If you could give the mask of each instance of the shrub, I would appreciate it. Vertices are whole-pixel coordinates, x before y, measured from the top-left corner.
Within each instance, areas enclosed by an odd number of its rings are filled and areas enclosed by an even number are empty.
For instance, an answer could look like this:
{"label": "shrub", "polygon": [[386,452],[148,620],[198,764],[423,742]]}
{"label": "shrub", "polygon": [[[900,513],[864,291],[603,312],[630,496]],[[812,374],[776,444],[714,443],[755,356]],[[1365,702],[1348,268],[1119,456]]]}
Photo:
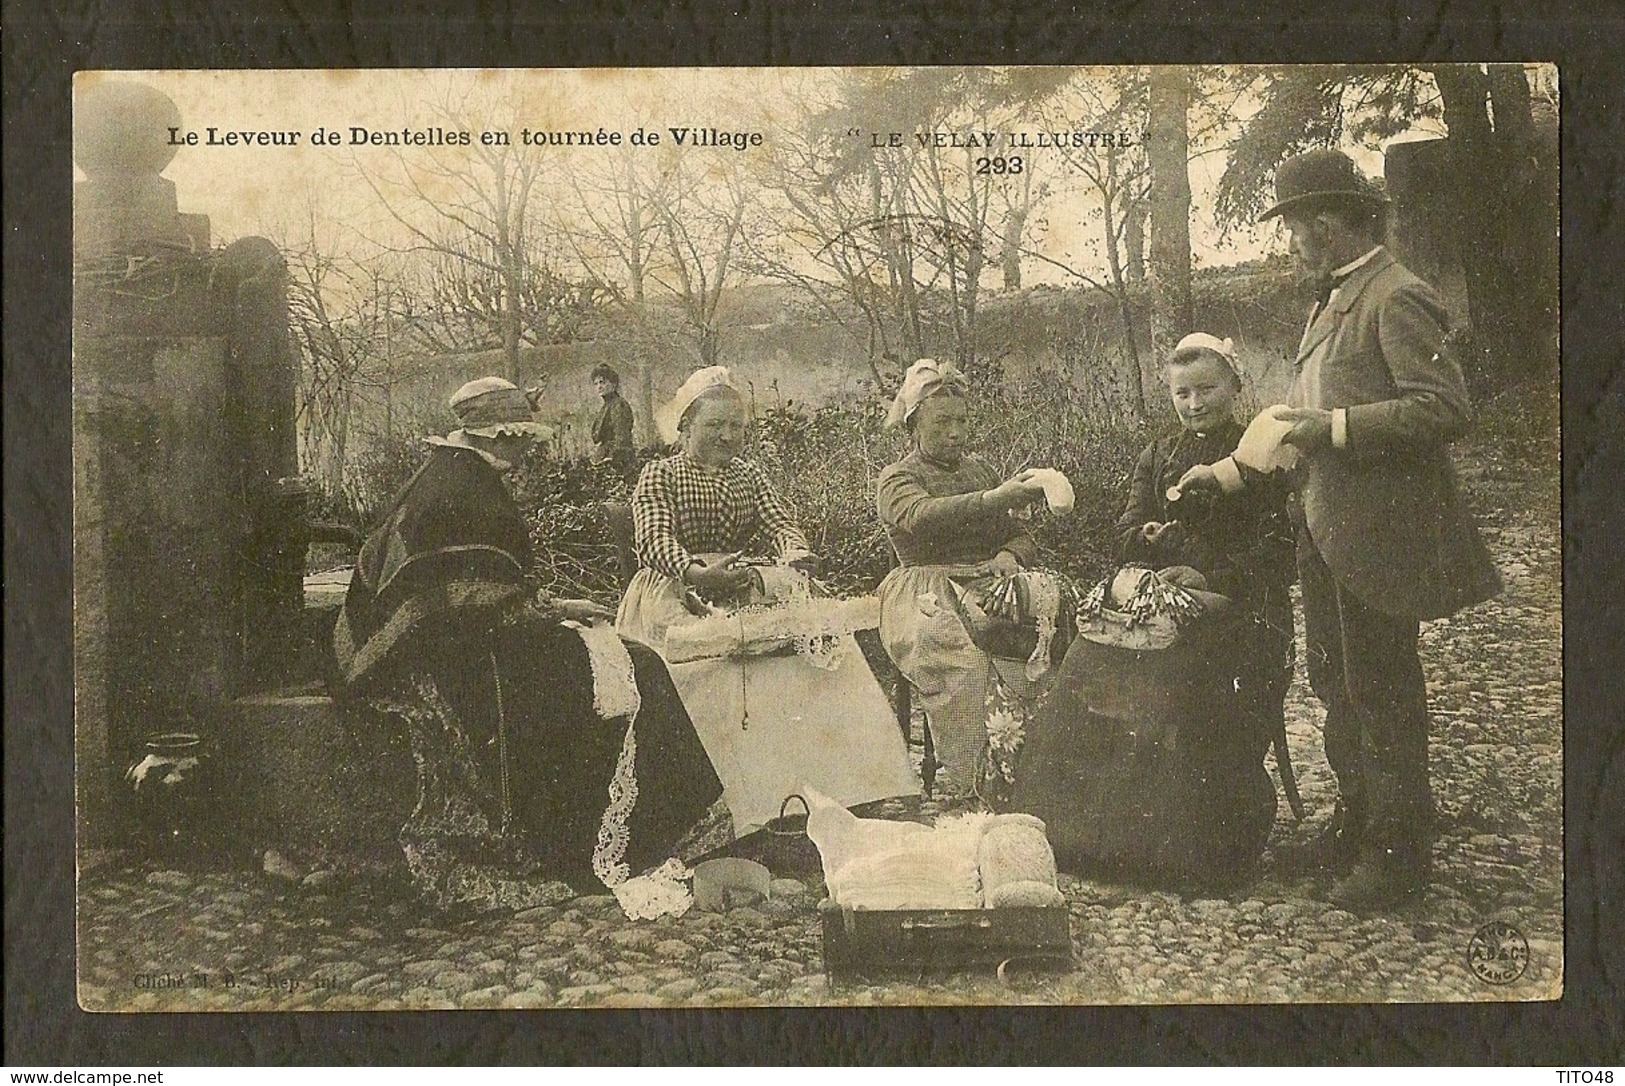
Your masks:
{"label": "shrub", "polygon": [[[972,406],[981,452],[1005,477],[1026,466],[1054,466],[1069,475],[1077,494],[1077,511],[1068,519],[1037,512],[1032,520],[1045,565],[1087,581],[1099,580],[1113,565],[1115,542],[1113,526],[1123,504],[1134,459],[1151,438],[1153,428],[1136,420],[1104,419],[1086,403],[1087,392],[1043,373],[1000,387],[979,380]],[[792,402],[766,410],[758,418],[751,455],[764,467],[825,566],[825,581],[842,594],[871,592],[896,561],[875,512],[875,483],[880,470],[906,452],[906,436],[884,429],[884,407],[874,398],[863,402],[815,407]],[[548,445],[538,445],[514,473],[515,495],[531,529],[539,585],[553,594],[590,598],[613,606],[622,589],[616,550],[601,504],[630,499],[630,488],[612,467],[562,455]],[[387,500],[423,460],[422,442],[403,439],[371,448],[366,493]],[[640,463],[664,454],[646,449]]]}

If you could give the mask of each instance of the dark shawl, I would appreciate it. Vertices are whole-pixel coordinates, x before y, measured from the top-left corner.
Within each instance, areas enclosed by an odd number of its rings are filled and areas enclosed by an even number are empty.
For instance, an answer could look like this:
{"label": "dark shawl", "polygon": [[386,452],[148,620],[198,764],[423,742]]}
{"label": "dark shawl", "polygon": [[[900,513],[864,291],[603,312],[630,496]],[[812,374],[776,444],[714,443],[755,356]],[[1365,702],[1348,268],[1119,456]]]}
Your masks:
{"label": "dark shawl", "polygon": [[335,634],[335,649],[346,689],[372,688],[396,674],[402,660],[421,650],[427,631],[438,638],[489,631],[502,608],[525,597],[530,548],[523,518],[497,470],[473,450],[439,445],[399,494],[391,511],[363,545]]}

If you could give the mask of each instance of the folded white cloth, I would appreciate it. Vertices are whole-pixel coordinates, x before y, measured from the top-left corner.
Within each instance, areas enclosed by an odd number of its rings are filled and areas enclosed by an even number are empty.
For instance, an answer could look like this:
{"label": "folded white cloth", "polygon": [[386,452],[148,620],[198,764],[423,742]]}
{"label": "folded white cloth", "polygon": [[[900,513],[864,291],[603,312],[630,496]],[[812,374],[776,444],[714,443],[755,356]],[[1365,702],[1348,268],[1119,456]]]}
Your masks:
{"label": "folded white cloth", "polygon": [[1042,486],[1047,506],[1051,512],[1060,515],[1068,515],[1073,511],[1075,504],[1075,492],[1067,477],[1059,469],[1047,468],[1039,468],[1028,471],[1028,481],[1038,483]]}
{"label": "folded white cloth", "polygon": [[[1298,454],[1297,446],[1285,444],[1283,440],[1296,424],[1278,417],[1280,412],[1288,411],[1287,405],[1274,404],[1259,412],[1248,425],[1234,452],[1212,465],[1222,490],[1231,494],[1244,486],[1239,466],[1245,466],[1266,474],[1295,466]],[[1175,485],[1168,488],[1165,496],[1171,501],[1179,500],[1181,489]]]}
{"label": "folded white cloth", "polygon": [[1259,412],[1249,424],[1232,456],[1238,463],[1265,473],[1291,468],[1296,462],[1298,450],[1296,446],[1283,444],[1284,437],[1292,430],[1295,423],[1278,418],[1278,413],[1288,410],[1285,405],[1275,404]]}
{"label": "folded white cloth", "polygon": [[641,698],[637,685],[633,662],[613,625],[606,623],[590,625],[567,619],[563,624],[576,632],[587,648],[594,686],[594,709],[601,719],[634,718],[641,705]]}

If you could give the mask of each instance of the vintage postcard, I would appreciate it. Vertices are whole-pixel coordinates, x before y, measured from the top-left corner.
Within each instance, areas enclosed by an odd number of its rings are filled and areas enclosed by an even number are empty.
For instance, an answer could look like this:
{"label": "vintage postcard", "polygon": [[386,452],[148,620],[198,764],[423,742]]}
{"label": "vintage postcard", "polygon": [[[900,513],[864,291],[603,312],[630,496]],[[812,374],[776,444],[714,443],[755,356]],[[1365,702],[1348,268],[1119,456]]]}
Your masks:
{"label": "vintage postcard", "polygon": [[1497,65],[79,72],[74,82],[74,528],[79,1004],[95,1012],[906,1004],[1139,1004],[1553,1000],[1564,988],[1558,357],[1558,70],[1543,63]]}

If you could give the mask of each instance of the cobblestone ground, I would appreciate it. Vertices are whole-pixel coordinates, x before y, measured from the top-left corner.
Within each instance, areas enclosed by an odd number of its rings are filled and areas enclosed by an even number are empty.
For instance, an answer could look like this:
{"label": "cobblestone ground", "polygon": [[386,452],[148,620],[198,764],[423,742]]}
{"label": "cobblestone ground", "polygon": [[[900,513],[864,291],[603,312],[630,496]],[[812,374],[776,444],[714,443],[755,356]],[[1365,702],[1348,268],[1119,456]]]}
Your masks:
{"label": "cobblestone ground", "polygon": [[[1500,1000],[1554,998],[1562,989],[1560,562],[1555,449],[1540,445],[1516,459],[1481,441],[1461,453],[1472,495],[1508,587],[1500,599],[1423,629],[1433,717],[1432,772],[1440,814],[1433,883],[1418,902],[1386,915],[1359,918],[1325,904],[1326,879],[1294,872],[1289,855],[1316,835],[1332,812],[1334,789],[1318,736],[1323,712],[1300,678],[1289,697],[1289,740],[1310,816],[1296,824],[1284,804],[1256,882],[1225,897],[1191,897],[1065,876],[1075,964],[1065,973],[971,974],[831,986],[823,975],[817,882],[775,881],[773,898],[756,906],[649,922],[628,922],[606,895],[510,915],[452,922],[422,909],[394,874],[273,859],[263,870],[180,871],[111,858],[80,874],[80,1003],[89,1010],[243,1010],[732,1005]],[[1528,944],[1527,968],[1512,984],[1489,984],[1472,969],[1468,944],[1492,920],[1517,928]]]}

